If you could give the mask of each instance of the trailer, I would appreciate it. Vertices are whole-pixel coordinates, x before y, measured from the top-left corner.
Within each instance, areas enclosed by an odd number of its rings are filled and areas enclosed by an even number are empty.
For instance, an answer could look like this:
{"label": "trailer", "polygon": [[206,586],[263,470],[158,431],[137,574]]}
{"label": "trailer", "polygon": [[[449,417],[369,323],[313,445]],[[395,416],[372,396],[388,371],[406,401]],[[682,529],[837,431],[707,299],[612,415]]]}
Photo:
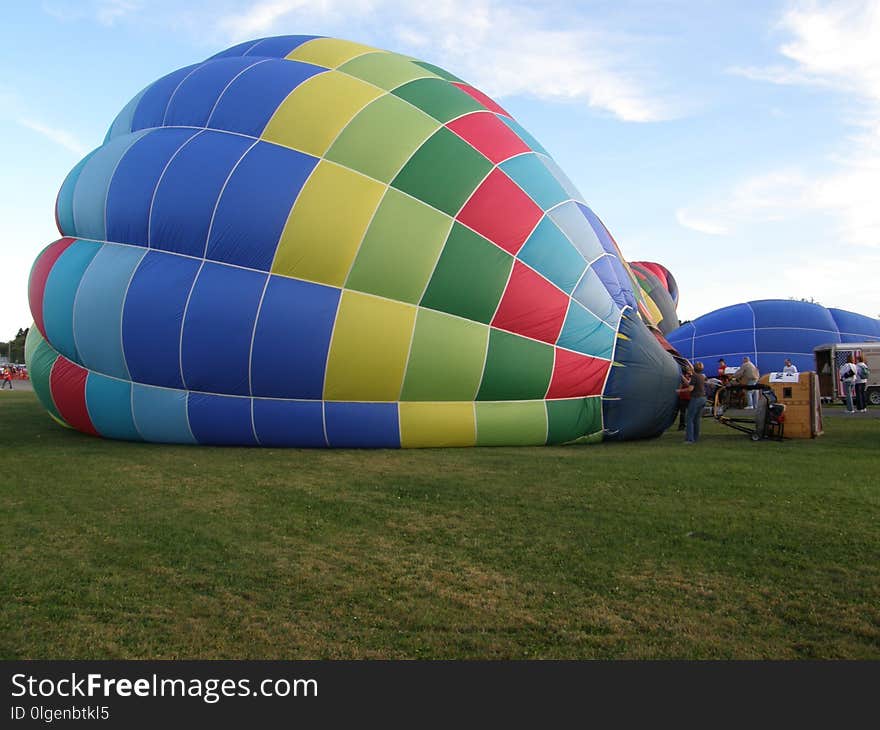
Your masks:
{"label": "trailer", "polygon": [[823,402],[831,403],[837,400],[844,401],[843,385],[838,376],[840,368],[851,354],[854,359],[861,354],[870,371],[866,388],[867,401],[873,406],[880,406],[880,342],[850,342],[825,344],[814,348],[814,355],[819,381],[820,395]]}

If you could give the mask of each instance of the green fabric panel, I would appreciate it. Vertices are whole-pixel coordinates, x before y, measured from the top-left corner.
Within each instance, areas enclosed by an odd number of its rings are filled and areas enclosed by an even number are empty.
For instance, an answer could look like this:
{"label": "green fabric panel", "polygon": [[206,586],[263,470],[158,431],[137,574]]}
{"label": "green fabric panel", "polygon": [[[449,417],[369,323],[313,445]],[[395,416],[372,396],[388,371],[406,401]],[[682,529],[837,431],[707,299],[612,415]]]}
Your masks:
{"label": "green fabric panel", "polygon": [[451,215],[455,216],[466,201],[492,168],[492,164],[467,143],[446,128],[441,128],[426,141],[411,158],[392,182],[393,186]]}
{"label": "green fabric panel", "polygon": [[385,95],[370,103],[353,118],[330,148],[325,157],[383,182],[389,182],[418,148],[440,125],[435,120],[394,96]]}
{"label": "green fabric panel", "polygon": [[443,69],[432,64],[422,61],[414,61],[415,64],[435,74],[439,77],[448,81],[464,83],[461,79],[455,76]]}
{"label": "green fabric panel", "polygon": [[555,400],[547,401],[548,421],[548,444],[568,443],[602,431],[601,417],[601,398],[597,397],[562,400]]}
{"label": "green fabric panel", "polygon": [[453,85],[448,81],[441,79],[420,79],[409,83],[397,89],[393,93],[441,122],[445,123],[455,118],[474,111],[485,111],[484,107],[471,96]]}
{"label": "green fabric panel", "polygon": [[39,332],[36,326],[31,326],[26,342],[26,362],[28,369],[28,373],[33,389],[44,408],[58,419],[63,422],[61,416],[56,407],[51,393],[50,380],[51,371],[59,355],[45,340]]}
{"label": "green fabric panel", "polygon": [[377,52],[358,56],[342,65],[338,70],[349,74],[381,88],[391,90],[406,83],[419,78],[430,78],[437,74],[421,65],[417,65],[406,57],[393,53]]}
{"label": "green fabric panel", "polygon": [[488,324],[494,315],[510,274],[514,259],[506,252],[462,225],[455,223],[438,261],[430,282],[421,302],[422,306],[450,313],[472,320]]}
{"label": "green fabric panel", "polygon": [[370,293],[396,300],[417,304],[425,290],[452,224],[451,218],[389,187],[376,213],[362,243],[346,283],[346,288]]}
{"label": "green fabric panel", "polygon": [[479,401],[530,400],[544,399],[552,373],[554,361],[554,352],[552,346],[493,328],[490,333],[488,352],[481,386],[477,397]]}
{"label": "green fabric panel", "polygon": [[480,383],[489,332],[488,326],[420,308],[417,318],[412,345],[401,397],[405,401],[473,401]]}
{"label": "green fabric panel", "polygon": [[476,403],[477,435],[477,446],[511,446],[544,445],[547,438],[547,415],[544,400],[522,402]]}

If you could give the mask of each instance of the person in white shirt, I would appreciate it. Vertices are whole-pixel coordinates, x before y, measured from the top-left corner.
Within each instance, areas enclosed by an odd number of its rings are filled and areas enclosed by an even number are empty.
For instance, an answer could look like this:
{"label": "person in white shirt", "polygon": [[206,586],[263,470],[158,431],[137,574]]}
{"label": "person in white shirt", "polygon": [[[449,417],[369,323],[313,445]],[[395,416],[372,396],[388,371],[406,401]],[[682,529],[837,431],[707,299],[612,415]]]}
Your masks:
{"label": "person in white shirt", "polygon": [[782,372],[788,374],[797,374],[798,372],[797,368],[792,364],[791,360],[787,358],[784,365]]}
{"label": "person in white shirt", "polygon": [[854,413],[853,400],[854,385],[858,374],[854,364],[852,355],[848,355],[846,361],[839,369],[839,377],[842,384],[846,405],[846,413]]}

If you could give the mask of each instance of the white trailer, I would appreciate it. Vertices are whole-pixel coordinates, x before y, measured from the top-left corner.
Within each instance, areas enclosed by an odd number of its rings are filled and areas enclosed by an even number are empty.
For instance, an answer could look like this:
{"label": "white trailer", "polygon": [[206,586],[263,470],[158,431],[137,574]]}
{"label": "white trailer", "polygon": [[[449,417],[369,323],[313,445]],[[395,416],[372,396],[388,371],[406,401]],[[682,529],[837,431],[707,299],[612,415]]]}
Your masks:
{"label": "white trailer", "polygon": [[847,356],[852,355],[854,361],[857,356],[861,355],[871,372],[867,382],[866,391],[868,402],[873,406],[880,406],[880,342],[853,342],[849,343],[835,343],[823,345],[814,348],[814,356],[819,380],[821,400],[831,402],[838,399],[844,401],[843,386],[838,376],[839,369],[846,362]]}

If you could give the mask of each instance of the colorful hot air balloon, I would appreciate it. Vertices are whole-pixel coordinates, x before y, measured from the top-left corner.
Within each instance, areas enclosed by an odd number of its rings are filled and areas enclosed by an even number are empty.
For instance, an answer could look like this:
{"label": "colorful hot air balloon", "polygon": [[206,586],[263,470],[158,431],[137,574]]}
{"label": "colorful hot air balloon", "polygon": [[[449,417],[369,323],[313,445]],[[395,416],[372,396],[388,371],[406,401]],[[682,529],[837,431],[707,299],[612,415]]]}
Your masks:
{"label": "colorful hot air balloon", "polygon": [[679,325],[677,313],[678,297],[678,286],[670,271],[660,264],[650,262],[630,262],[629,265],[641,290],[646,298],[645,301],[651,316],[659,329],[665,335],[676,329]]}
{"label": "colorful hot air balloon", "polygon": [[157,80],[133,98],[112,123],[104,143],[71,170],[58,195],[56,216],[63,237],[39,254],[30,277],[30,301],[34,319],[27,356],[37,394],[54,418],[84,432],[112,438],[182,443],[322,447],[392,447],[538,444],[652,436],[672,420],[679,369],[638,317],[631,276],[608,232],[548,154],[507,112],[481,92],[434,65],[344,40],[287,35],[244,43]]}

